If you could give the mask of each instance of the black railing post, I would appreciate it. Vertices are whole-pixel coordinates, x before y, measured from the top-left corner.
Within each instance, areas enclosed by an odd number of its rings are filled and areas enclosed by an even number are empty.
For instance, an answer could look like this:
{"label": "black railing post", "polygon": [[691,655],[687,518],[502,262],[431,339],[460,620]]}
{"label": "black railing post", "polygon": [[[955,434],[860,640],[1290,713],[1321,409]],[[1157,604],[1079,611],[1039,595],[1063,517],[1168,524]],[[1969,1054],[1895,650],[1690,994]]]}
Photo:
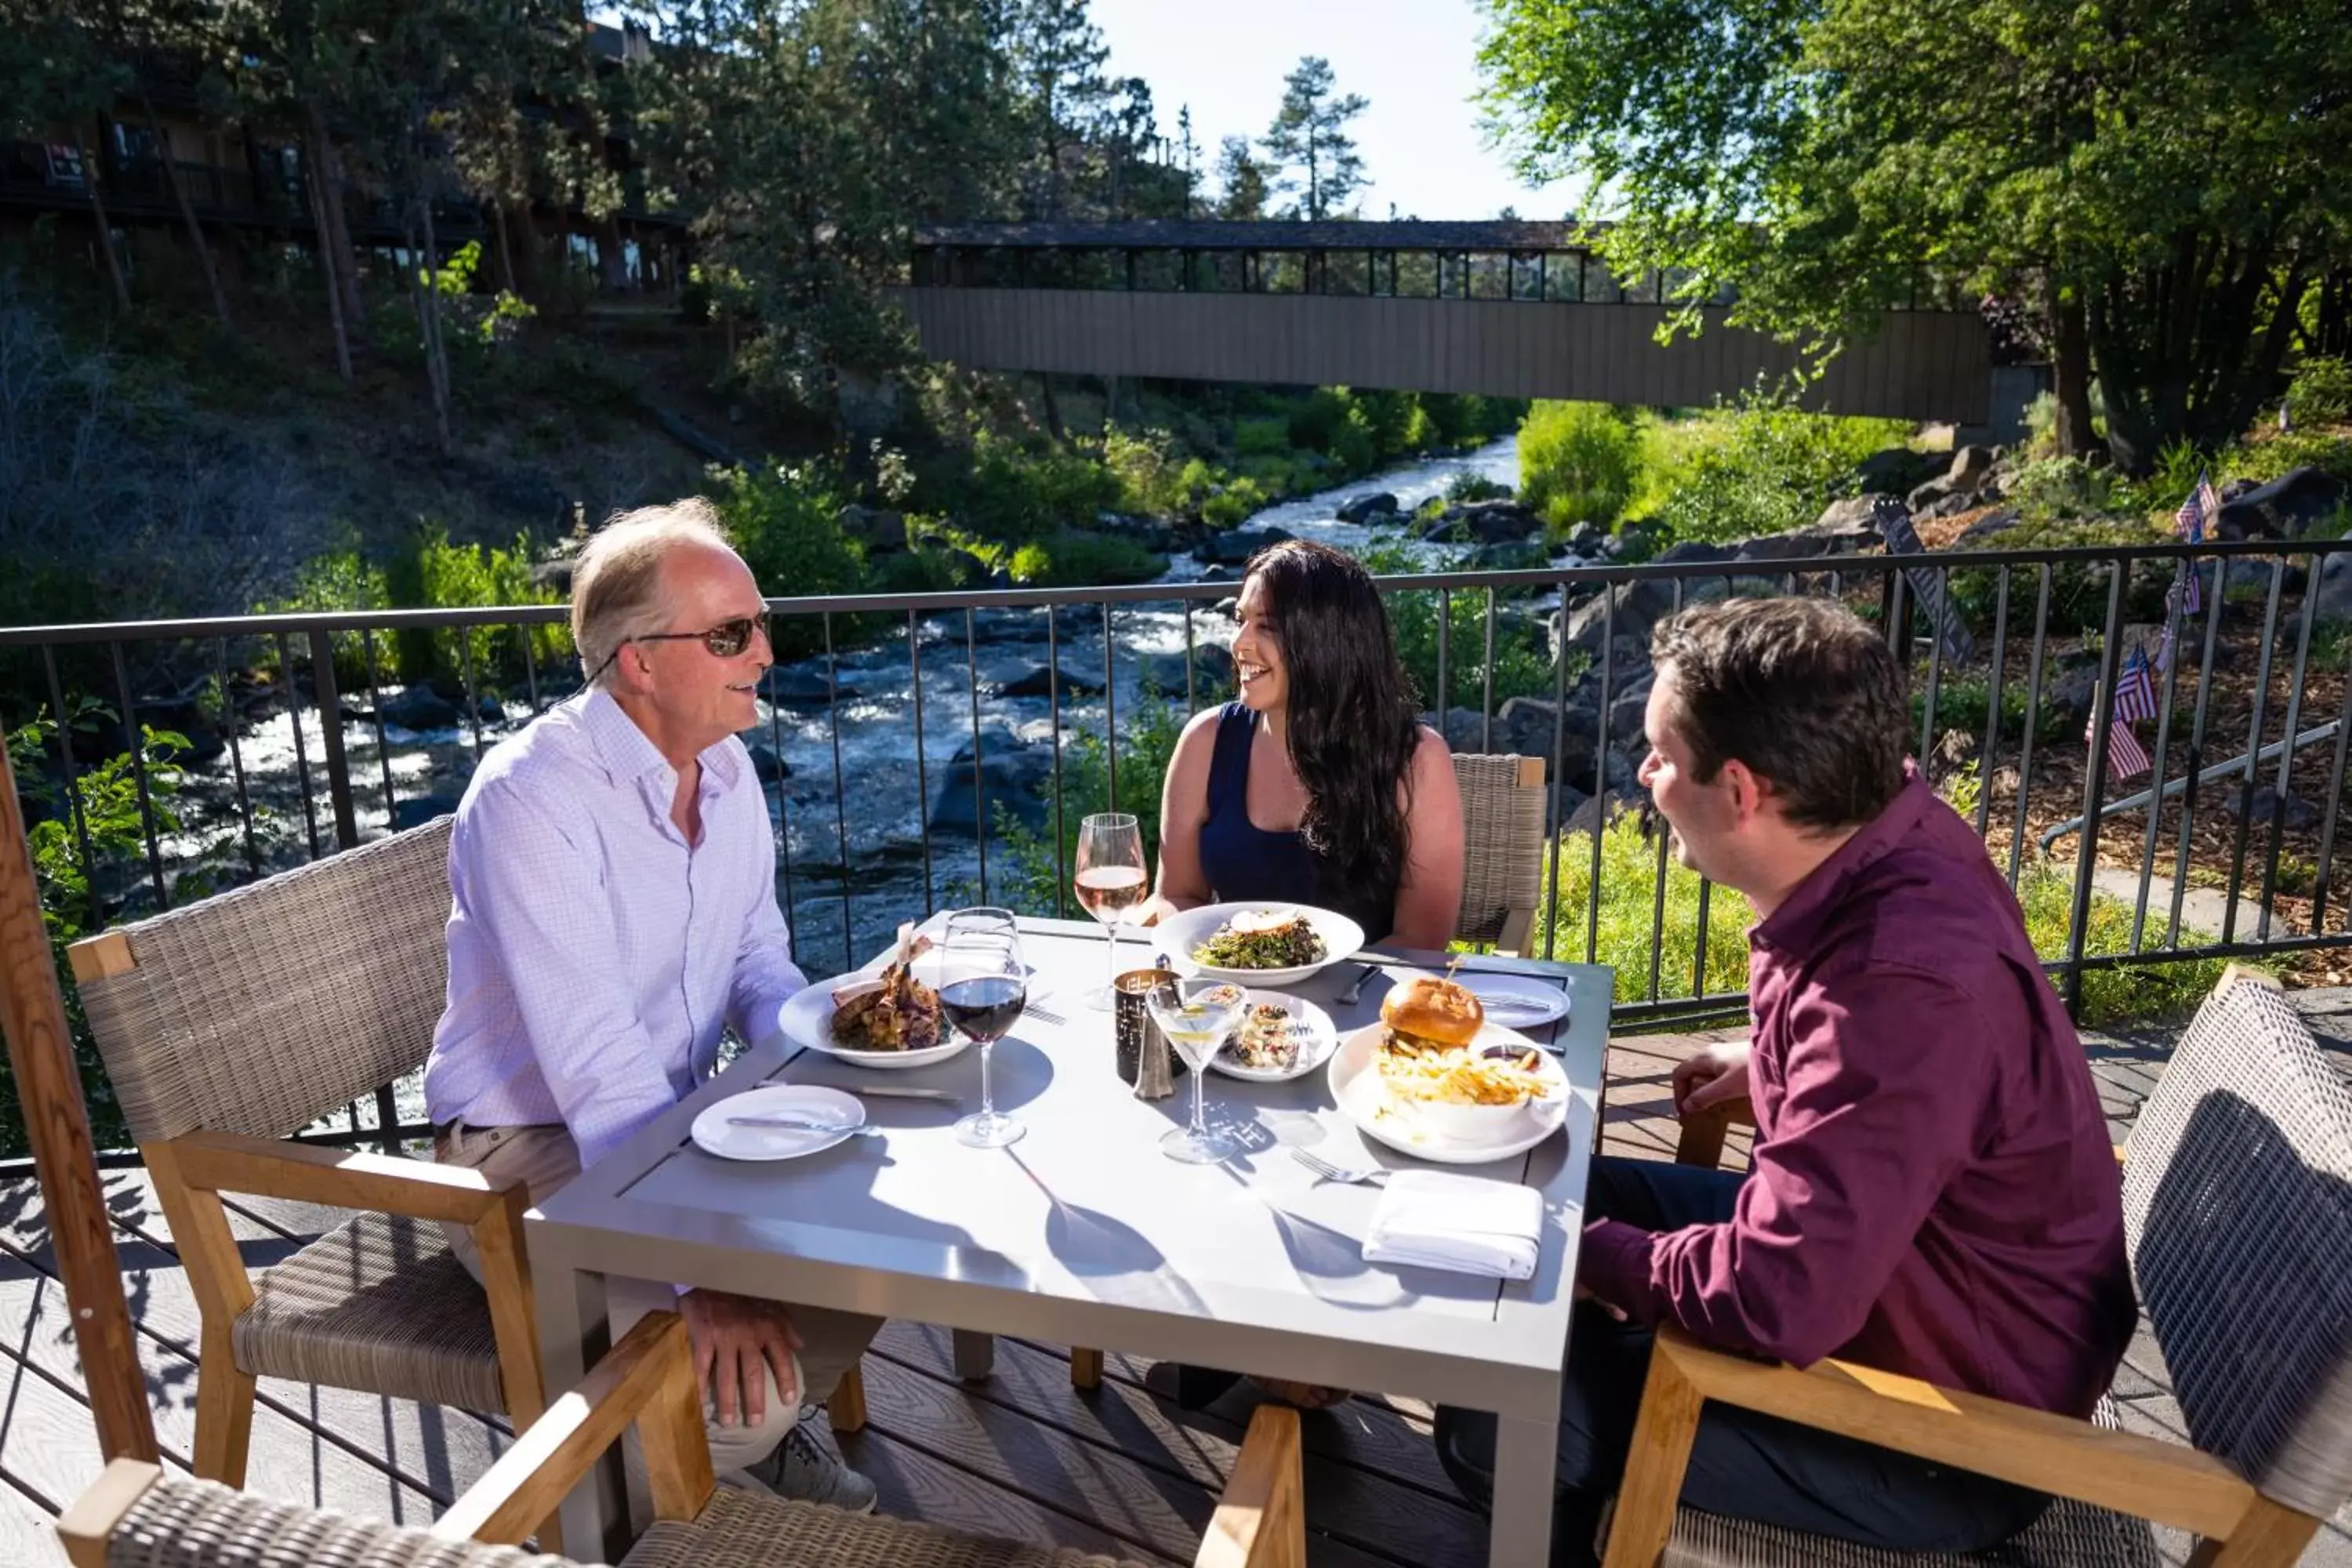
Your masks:
{"label": "black railing post", "polygon": [[2130,567],[2127,560],[2117,559],[2112,572],[2101,658],[2102,677],[2094,695],[2091,737],[2084,785],[2083,823],[2077,836],[2077,864],[2070,914],[2063,993],[2070,1017],[2080,1018],[2084,952],[2095,869],[2101,805],[2103,802],[2114,689],[2120,664],[2123,604]]}
{"label": "black railing post", "polygon": [[355,847],[360,839],[342,728],[341,706],[331,632],[314,626],[308,635],[312,661],[314,699],[320,721],[338,849]]}

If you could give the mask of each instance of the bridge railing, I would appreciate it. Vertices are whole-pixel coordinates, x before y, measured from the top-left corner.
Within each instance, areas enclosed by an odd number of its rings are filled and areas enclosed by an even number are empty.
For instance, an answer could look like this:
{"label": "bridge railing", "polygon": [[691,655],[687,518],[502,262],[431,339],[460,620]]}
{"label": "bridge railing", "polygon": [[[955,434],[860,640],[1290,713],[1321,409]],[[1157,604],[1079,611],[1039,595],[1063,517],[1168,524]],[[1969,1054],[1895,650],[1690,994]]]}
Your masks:
{"label": "bridge railing", "polygon": [[[1996,868],[2031,906],[2059,908],[2063,938],[2043,956],[2071,1003],[2102,972],[2186,960],[2294,952],[2352,944],[2334,859],[2343,795],[2352,634],[2335,619],[2352,542],[2304,541],[1427,574],[1381,579],[1410,671],[1454,748],[1545,756],[1551,791],[1539,956],[1618,963],[1620,1024],[1699,1017],[1741,1005],[1745,942],[1719,889],[1671,866],[1666,834],[1648,831],[1634,775],[1653,624],[1685,605],[1728,594],[1836,596],[1886,628],[1911,678],[1920,765],[1985,839]],[[759,732],[748,735],[779,829],[778,888],[810,972],[852,967],[916,909],[1006,900],[1066,913],[1071,837],[1083,810],[1156,806],[1166,745],[1182,718],[1226,697],[1229,582],[772,600],[780,664]],[[379,611],[0,629],[0,728],[14,726],[26,815],[51,847],[53,912],[82,931],[140,916],[445,813],[486,749],[579,687],[557,605],[448,611]],[[2109,723],[2118,674],[2168,648],[2151,717],[2126,733]],[[414,1137],[416,1110],[388,1088],[322,1136]],[[2144,743],[2149,778],[2111,782],[2110,759]],[[191,747],[177,756],[131,742],[150,728],[180,731]],[[2166,600],[2192,567],[2203,574],[2196,614]]]}

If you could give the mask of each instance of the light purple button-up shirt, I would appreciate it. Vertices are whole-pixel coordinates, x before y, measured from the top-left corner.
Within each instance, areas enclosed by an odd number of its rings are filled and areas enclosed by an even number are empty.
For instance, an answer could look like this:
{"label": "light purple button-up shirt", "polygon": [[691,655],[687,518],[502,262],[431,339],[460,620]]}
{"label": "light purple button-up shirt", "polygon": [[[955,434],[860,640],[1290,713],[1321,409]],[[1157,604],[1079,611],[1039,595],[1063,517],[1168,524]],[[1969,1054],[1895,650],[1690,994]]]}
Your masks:
{"label": "light purple button-up shirt", "polygon": [[424,1079],[430,1118],[484,1126],[563,1122],[589,1164],[685,1095],[714,1069],[724,1024],[755,1043],[774,1030],[779,1005],[806,983],[790,955],[787,927],[775,897],[773,829],[746,749],[732,736],[700,754],[701,841],[690,847],[669,816],[678,775],[609,694],[597,689],[560,705],[485,756],[460,803],[451,846],[448,993]]}

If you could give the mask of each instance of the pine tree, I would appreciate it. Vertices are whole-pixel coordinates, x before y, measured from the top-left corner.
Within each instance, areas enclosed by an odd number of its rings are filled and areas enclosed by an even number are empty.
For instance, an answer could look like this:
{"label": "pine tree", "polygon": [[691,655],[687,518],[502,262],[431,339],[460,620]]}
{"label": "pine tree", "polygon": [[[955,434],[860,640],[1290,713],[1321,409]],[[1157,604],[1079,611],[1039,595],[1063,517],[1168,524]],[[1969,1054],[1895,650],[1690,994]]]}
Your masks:
{"label": "pine tree", "polygon": [[1336,97],[1334,77],[1327,58],[1307,55],[1286,78],[1282,105],[1261,143],[1276,174],[1275,192],[1304,197],[1282,214],[1318,221],[1343,211],[1353,194],[1366,183],[1361,159],[1346,126],[1368,108],[1368,100],[1357,93]]}
{"label": "pine tree", "polygon": [[1264,219],[1270,191],[1267,167],[1257,161],[1246,138],[1229,134],[1221,142],[1216,173],[1220,194],[1214,211],[1215,217],[1229,221],[1249,221]]}

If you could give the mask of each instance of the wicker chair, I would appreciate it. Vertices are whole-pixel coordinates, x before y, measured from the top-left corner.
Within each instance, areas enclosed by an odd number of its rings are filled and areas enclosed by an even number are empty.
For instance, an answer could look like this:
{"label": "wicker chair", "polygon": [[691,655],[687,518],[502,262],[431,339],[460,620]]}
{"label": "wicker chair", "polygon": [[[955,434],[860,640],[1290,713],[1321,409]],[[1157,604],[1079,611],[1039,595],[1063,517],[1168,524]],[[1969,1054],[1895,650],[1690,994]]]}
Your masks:
{"label": "wicker chair", "polygon": [[[59,1521],[59,1534],[76,1568],[550,1568],[565,1562],[489,1542],[518,1542],[634,1421],[643,1447],[656,1522],[619,1562],[625,1568],[1111,1568],[1112,1560],[1073,1551],[1034,1548],[714,1485],[697,1384],[682,1321],[666,1311],[645,1317],[571,1395],[566,1395],[428,1531],[375,1523],[253,1498],[135,1461],[117,1460]],[[1296,1413],[1267,1408],[1256,1414],[1196,1561],[1203,1568],[1302,1568],[1306,1562],[1299,1429]]]}
{"label": "wicker chair", "polygon": [[[2077,1421],[1831,1360],[1803,1371],[1709,1352],[1673,1329],[1660,1332],[1605,1556],[1606,1568],[1814,1563],[1847,1568],[1992,1563],[2009,1568],[2151,1568],[2159,1560],[2147,1520],[2204,1537],[2193,1563],[2248,1568],[2294,1563],[2320,1524],[2352,1495],[2352,1097],[2272,980],[2233,967],[2201,1008],[2138,1116],[2124,1173],[2125,1215],[2135,1279],[2195,1447],[2121,1433],[2105,1405],[2091,1423]],[[1961,1558],[1877,1551],[1676,1506],[1703,1403],[1713,1398],[2051,1492],[2058,1500],[2029,1531],[1992,1550]]]}
{"label": "wicker chair", "polygon": [[[535,1420],[544,1405],[521,1230],[521,1187],[423,1162],[279,1141],[418,1067],[444,1002],[450,824],[446,819],[75,944],[69,954],[91,1028],[173,1231],[203,1315],[194,1467],[200,1477],[242,1486],[257,1376],[277,1376]],[[256,1278],[247,1274],[223,1207],[224,1192],[293,1199],[365,1211]],[[448,1250],[439,1222],[469,1225],[481,1249],[488,1299]]]}
{"label": "wicker chair", "polygon": [[1546,768],[1543,759],[1507,754],[1461,754],[1452,758],[1463,803],[1465,844],[1465,883],[1455,934],[1459,941],[1494,943],[1497,952],[1523,956],[1528,950],[1541,893],[1547,813]]}

